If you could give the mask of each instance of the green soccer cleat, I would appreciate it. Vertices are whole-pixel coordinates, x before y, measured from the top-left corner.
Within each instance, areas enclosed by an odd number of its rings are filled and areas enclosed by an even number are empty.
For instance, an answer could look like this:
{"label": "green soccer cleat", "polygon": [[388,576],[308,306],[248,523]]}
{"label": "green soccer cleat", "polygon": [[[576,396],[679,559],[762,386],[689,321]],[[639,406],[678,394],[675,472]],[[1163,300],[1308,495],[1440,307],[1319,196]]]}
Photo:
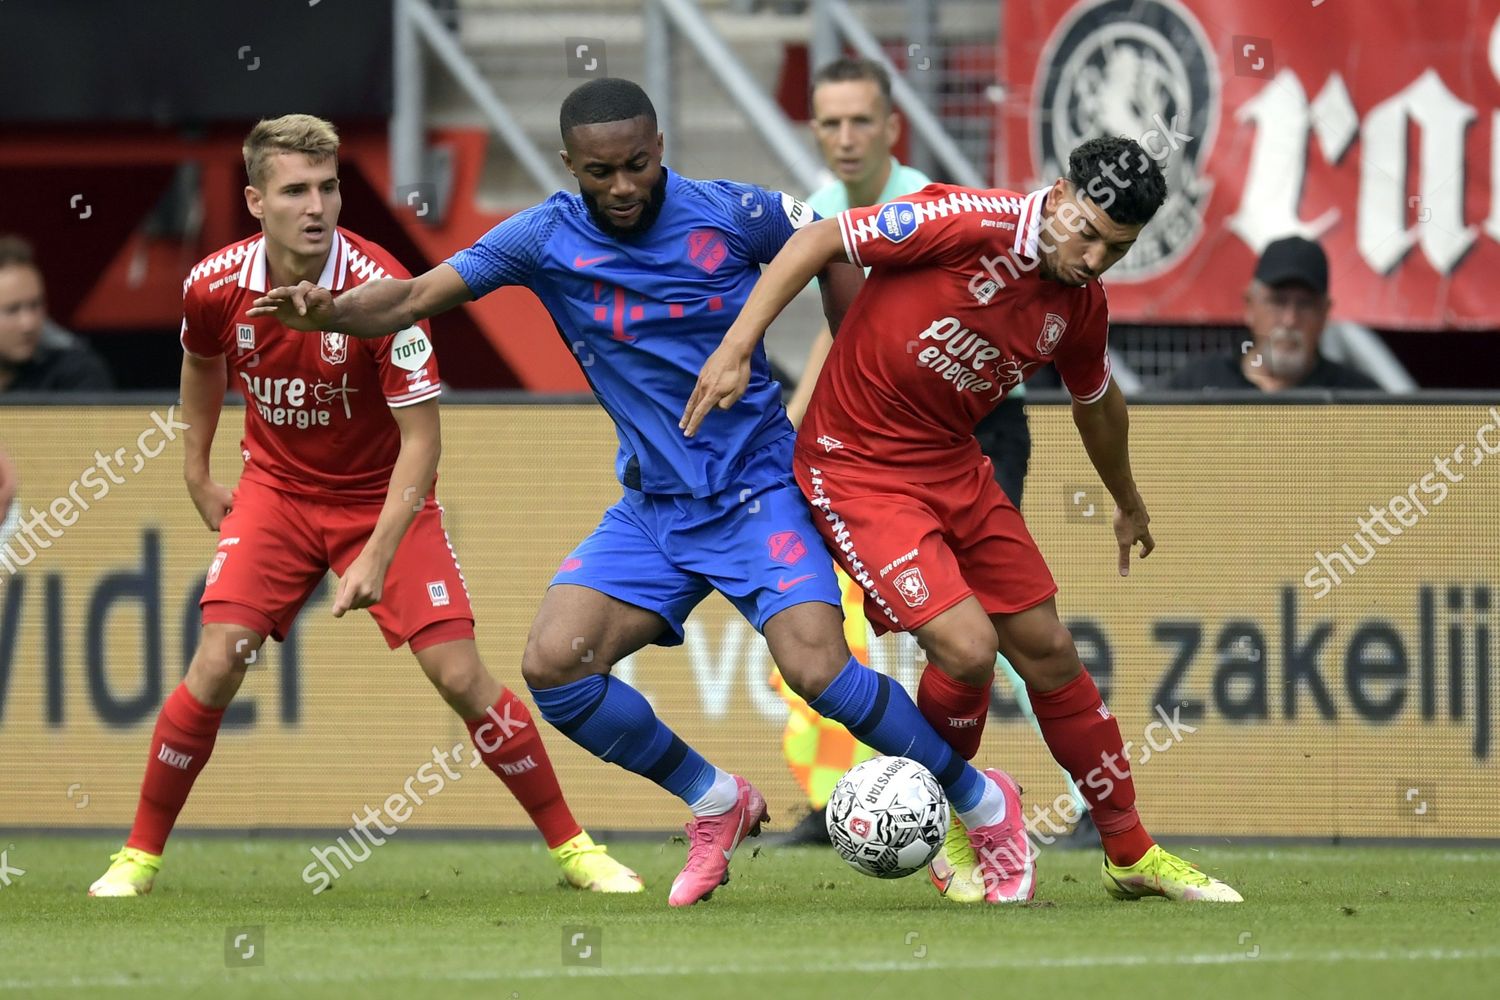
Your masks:
{"label": "green soccer cleat", "polygon": [[1149,896],[1160,896],[1175,901],[1194,901],[1240,903],[1244,899],[1234,888],[1199,870],[1193,865],[1154,844],[1135,865],[1127,867],[1116,866],[1106,859],[1103,864],[1102,875],[1105,889],[1114,899],[1135,900]]}
{"label": "green soccer cleat", "polygon": [[585,831],[549,852],[559,865],[568,884],[583,890],[604,893],[633,893],[643,891],[644,887],[642,880],[636,873],[607,854],[605,845],[595,844]]}
{"label": "green soccer cleat", "polygon": [[109,869],[89,887],[89,897],[130,897],[150,894],[161,865],[162,857],[129,847],[122,847],[121,851],[111,856],[112,863]]}
{"label": "green soccer cleat", "polygon": [[945,898],[958,903],[979,903],[985,901],[985,889],[979,870],[979,859],[969,839],[967,831],[955,812],[951,818],[942,848],[929,866],[929,876],[933,885]]}

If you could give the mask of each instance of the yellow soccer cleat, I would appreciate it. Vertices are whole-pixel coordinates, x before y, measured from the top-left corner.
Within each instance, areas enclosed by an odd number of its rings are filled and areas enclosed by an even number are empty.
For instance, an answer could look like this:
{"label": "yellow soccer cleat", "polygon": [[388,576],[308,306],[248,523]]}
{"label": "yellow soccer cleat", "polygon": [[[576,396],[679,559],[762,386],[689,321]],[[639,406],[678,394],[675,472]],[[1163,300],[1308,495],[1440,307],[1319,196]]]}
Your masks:
{"label": "yellow soccer cleat", "polygon": [[89,897],[129,897],[146,895],[151,891],[162,862],[162,856],[123,846],[121,851],[111,856],[112,863],[109,869],[89,887]]}
{"label": "yellow soccer cleat", "polygon": [[644,886],[640,876],[608,855],[605,845],[595,844],[585,831],[549,852],[559,865],[568,884],[576,888],[600,893],[633,893],[643,891]]}
{"label": "yellow soccer cleat", "polygon": [[1106,891],[1117,900],[1134,900],[1150,896],[1160,896],[1174,901],[1243,902],[1243,898],[1234,888],[1199,870],[1193,865],[1167,852],[1158,845],[1153,845],[1137,863],[1129,867],[1116,866],[1105,859],[1101,873]]}
{"label": "yellow soccer cleat", "polygon": [[950,824],[942,848],[929,866],[929,876],[933,886],[946,898],[957,903],[979,903],[985,901],[985,889],[979,870],[979,859],[970,841],[966,829],[955,812],[951,817]]}

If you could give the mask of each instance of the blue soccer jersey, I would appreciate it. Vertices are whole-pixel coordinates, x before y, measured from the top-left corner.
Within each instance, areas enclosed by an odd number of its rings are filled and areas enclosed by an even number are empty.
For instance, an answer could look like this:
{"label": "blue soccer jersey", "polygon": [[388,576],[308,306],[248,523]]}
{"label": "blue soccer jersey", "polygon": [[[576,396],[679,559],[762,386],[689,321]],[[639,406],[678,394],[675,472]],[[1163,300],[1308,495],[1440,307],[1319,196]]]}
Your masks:
{"label": "blue soccer jersey", "polygon": [[697,436],[687,439],[677,425],[702,367],[746,301],[763,265],[771,260],[796,230],[817,217],[807,206],[785,194],[731,181],[698,181],[668,172],[663,207],[652,227],[625,239],[600,230],[579,194],[561,192],[499,224],[474,245],[448,259],[477,298],[505,284],[529,287],[547,308],[602,405],[613,418],[620,444],[616,473],[624,486],[650,494],[712,496],[731,483],[746,456],[792,431],[763,348],[755,349],[747,393],[732,409],[712,411]]}

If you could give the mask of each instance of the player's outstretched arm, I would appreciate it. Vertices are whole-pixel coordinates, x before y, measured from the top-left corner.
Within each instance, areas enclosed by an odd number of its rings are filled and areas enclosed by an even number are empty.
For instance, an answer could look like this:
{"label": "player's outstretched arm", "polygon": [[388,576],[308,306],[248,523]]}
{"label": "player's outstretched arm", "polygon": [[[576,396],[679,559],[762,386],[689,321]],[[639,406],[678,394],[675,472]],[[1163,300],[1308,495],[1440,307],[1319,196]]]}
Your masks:
{"label": "player's outstretched arm", "polygon": [[813,223],[796,232],[785,244],[758,279],[747,301],[721,343],[705,364],[679,424],[687,437],[693,436],[706,416],[716,407],[727,410],[742,397],[748,386],[750,358],[770,325],[792,299],[813,278],[834,262],[847,262],[837,219],[827,219]]}
{"label": "player's outstretched arm", "polygon": [[227,387],[227,362],[223,354],[205,358],[184,352],[180,381],[180,395],[182,403],[182,418],[186,425],[184,433],[184,480],[191,498],[206,525],[216,532],[232,505],[232,491],[213,479],[210,468],[211,451]]}
{"label": "player's outstretched arm", "polygon": [[386,278],[364,283],[338,296],[310,282],[275,288],[255,300],[247,314],[253,317],[271,315],[291,329],[313,332],[322,331],[341,332],[360,339],[375,339],[410,327],[418,321],[448,310],[473,298],[469,288],[451,265],[444,263],[415,278],[403,279]]}
{"label": "player's outstretched arm", "polygon": [[348,610],[368,607],[380,602],[385,577],[399,544],[424,503],[433,485],[441,453],[441,436],[438,400],[434,399],[390,410],[400,432],[400,448],[393,468],[386,499],[371,535],[356,558],[340,579],[332,610],[334,617],[341,617]]}
{"label": "player's outstretched arm", "polygon": [[1131,550],[1138,541],[1142,546],[1140,557],[1145,558],[1156,547],[1148,528],[1150,518],[1134,481],[1130,465],[1128,445],[1128,410],[1123,394],[1117,384],[1111,383],[1099,401],[1087,404],[1072,402],[1072,415],[1089,458],[1118,506],[1113,520],[1118,547],[1118,566],[1120,575],[1128,576]]}

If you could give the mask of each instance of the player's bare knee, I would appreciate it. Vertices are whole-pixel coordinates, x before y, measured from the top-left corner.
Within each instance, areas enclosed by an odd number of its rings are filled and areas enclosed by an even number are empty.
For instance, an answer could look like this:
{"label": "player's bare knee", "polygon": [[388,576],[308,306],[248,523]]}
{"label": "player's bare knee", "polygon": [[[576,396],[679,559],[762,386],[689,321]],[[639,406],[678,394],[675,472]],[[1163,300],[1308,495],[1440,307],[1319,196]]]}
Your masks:
{"label": "player's bare knee", "polygon": [[570,637],[553,629],[535,630],[529,638],[522,657],[522,675],[530,687],[541,689],[562,686],[594,673],[600,673],[604,666],[601,658],[584,637]]}
{"label": "player's bare knee", "polygon": [[1048,662],[1062,666],[1078,666],[1079,658],[1069,629],[1060,623],[1048,631],[1045,643],[1045,658]]}
{"label": "player's bare knee", "polygon": [[942,672],[963,683],[977,687],[985,687],[992,681],[998,652],[998,642],[993,630],[966,629],[951,632],[940,637],[928,637],[923,645],[929,661]]}
{"label": "player's bare knee", "polygon": [[247,656],[235,656],[226,648],[218,648],[220,644],[202,643],[194,656],[184,681],[190,693],[202,703],[211,707],[222,707],[230,702],[242,683],[249,665]]}
{"label": "player's bare knee", "polygon": [[793,691],[806,700],[814,699],[822,693],[848,664],[851,654],[840,633],[836,637],[787,634],[777,636],[772,648],[773,658],[784,680]]}
{"label": "player's bare knee", "polygon": [[1014,664],[1029,685],[1040,690],[1052,690],[1065,684],[1077,677],[1083,668],[1069,630],[1059,621],[1033,634],[1020,650],[1019,662]]}
{"label": "player's bare knee", "polygon": [[487,704],[481,693],[490,676],[478,658],[454,656],[446,659],[438,665],[436,670],[428,673],[444,702],[462,713],[470,713],[483,710]]}
{"label": "player's bare knee", "polygon": [[816,602],[807,602],[780,611],[763,624],[763,633],[773,659],[787,685],[806,701],[819,696],[848,664],[852,655],[844,637],[842,616],[836,607]]}
{"label": "player's bare knee", "polygon": [[783,679],[790,689],[805,700],[815,699],[829,686],[848,662],[850,653],[846,649],[836,650],[810,643],[796,642],[781,642],[773,650],[773,659]]}
{"label": "player's bare knee", "polygon": [[528,639],[522,656],[521,671],[523,679],[530,687],[539,689],[559,686],[563,681],[558,680],[556,671],[550,668],[541,654],[534,637]]}
{"label": "player's bare knee", "polygon": [[849,650],[835,651],[808,646],[785,654],[775,662],[783,681],[804,700],[816,699],[849,663]]}
{"label": "player's bare knee", "polygon": [[993,636],[973,635],[966,637],[939,666],[953,678],[974,687],[987,687],[993,679],[998,648]]}

